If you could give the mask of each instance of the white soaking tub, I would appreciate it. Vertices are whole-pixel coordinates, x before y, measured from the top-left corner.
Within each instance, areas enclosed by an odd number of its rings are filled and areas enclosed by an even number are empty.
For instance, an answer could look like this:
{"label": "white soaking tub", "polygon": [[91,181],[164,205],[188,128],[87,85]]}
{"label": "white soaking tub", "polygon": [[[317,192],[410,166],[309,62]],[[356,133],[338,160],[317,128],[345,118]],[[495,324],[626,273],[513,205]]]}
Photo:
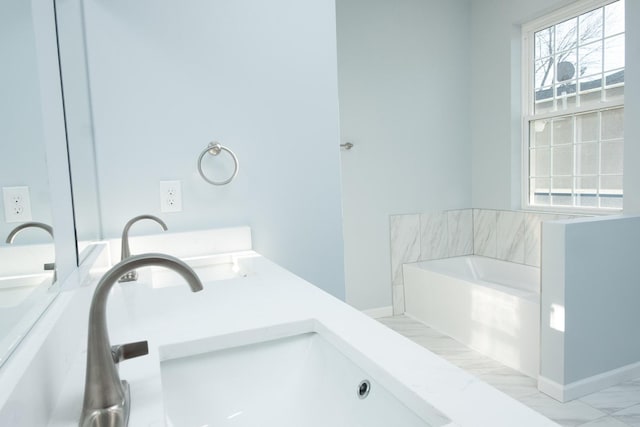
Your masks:
{"label": "white soaking tub", "polygon": [[537,378],[539,369],[540,275],[539,268],[478,256],[465,256],[403,265],[406,314],[482,353],[533,378]]}

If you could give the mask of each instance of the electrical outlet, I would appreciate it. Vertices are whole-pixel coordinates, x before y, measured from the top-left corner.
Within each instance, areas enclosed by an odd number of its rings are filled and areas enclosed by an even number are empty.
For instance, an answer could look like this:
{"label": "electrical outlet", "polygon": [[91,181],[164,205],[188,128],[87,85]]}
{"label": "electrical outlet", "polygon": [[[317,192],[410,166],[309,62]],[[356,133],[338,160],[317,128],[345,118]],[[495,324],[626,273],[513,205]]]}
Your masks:
{"label": "electrical outlet", "polygon": [[182,211],[181,181],[177,180],[175,181],[160,181],[160,206],[161,212],[178,212]]}
{"label": "electrical outlet", "polygon": [[32,221],[31,213],[31,209],[29,191],[29,187],[25,186],[20,187],[3,187],[3,198],[5,214],[5,219],[6,223]]}

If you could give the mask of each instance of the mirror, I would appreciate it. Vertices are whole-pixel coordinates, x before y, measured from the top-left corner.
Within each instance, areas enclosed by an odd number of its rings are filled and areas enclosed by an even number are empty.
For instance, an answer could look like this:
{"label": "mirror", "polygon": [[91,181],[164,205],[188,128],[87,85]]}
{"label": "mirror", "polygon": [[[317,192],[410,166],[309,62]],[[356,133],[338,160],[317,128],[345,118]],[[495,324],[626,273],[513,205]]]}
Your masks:
{"label": "mirror", "polygon": [[0,70],[0,136],[3,140],[0,149],[3,165],[0,169],[1,204],[0,229],[0,365],[4,362],[55,295],[55,260],[49,187],[45,149],[36,40],[32,18],[31,1],[13,0],[0,3],[0,52],[4,63]]}
{"label": "mirror", "polygon": [[58,37],[58,48],[63,89],[63,96],[71,177],[77,250],[80,265],[92,248],[92,244],[102,238],[98,197],[95,152],[93,137],[93,127],[87,66],[82,4],[81,0],[55,0],[56,26]]}

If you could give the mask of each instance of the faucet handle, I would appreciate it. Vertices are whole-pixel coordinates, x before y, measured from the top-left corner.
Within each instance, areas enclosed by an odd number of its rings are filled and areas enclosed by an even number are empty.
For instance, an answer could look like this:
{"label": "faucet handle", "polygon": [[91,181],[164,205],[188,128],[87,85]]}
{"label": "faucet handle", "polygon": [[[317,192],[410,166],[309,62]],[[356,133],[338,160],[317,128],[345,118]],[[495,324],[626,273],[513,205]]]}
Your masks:
{"label": "faucet handle", "polygon": [[111,352],[114,363],[117,364],[122,361],[149,354],[148,353],[148,341],[143,341],[111,346]]}

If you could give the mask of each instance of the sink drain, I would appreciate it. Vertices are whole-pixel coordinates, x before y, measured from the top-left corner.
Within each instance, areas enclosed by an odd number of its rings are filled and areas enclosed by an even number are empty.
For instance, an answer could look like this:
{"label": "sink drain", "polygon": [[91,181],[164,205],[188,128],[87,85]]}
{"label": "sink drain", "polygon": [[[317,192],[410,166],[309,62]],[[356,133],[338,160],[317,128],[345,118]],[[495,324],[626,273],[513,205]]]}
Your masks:
{"label": "sink drain", "polygon": [[370,391],[371,387],[370,382],[367,380],[363,380],[359,383],[357,392],[360,399],[363,399],[367,397]]}

